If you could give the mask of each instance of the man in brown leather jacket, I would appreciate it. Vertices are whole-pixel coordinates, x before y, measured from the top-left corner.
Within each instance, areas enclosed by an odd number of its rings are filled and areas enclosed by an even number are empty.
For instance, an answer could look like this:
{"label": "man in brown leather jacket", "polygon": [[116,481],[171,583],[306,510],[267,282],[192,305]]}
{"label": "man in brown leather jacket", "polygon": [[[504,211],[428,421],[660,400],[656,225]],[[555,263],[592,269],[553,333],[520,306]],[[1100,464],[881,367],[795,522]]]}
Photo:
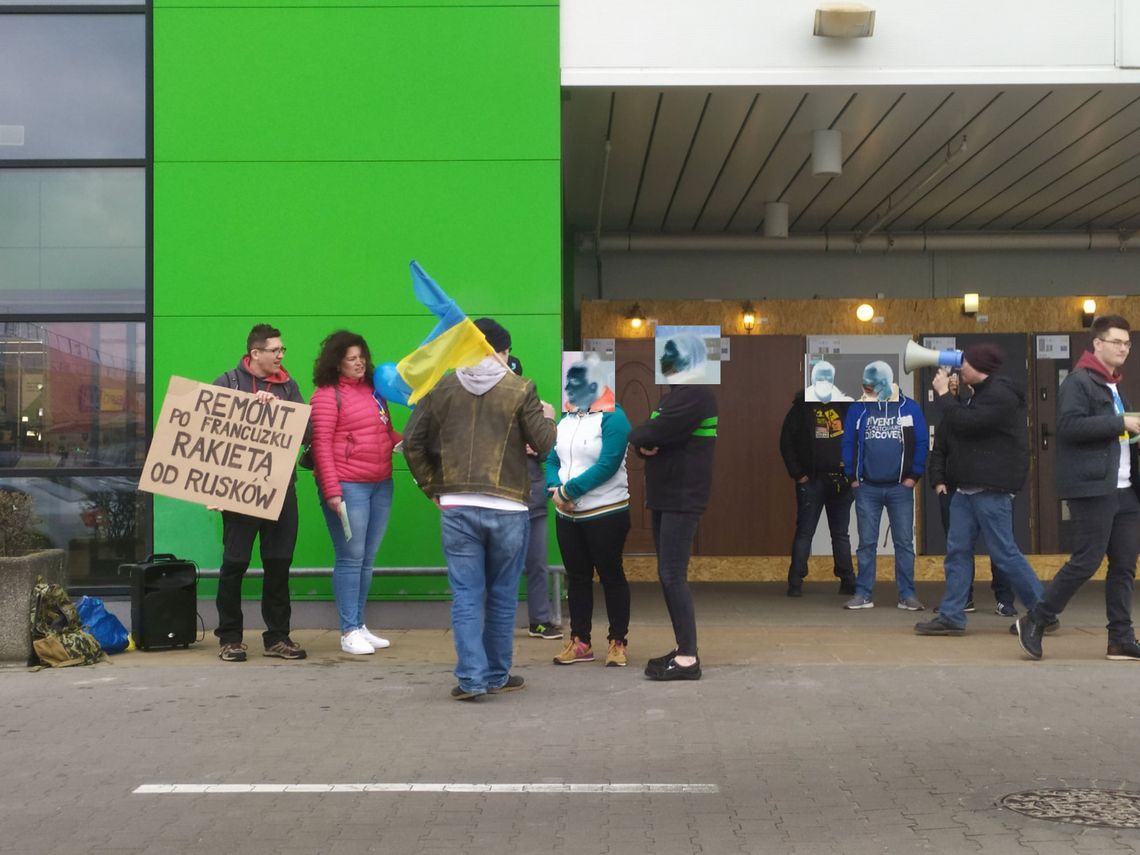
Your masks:
{"label": "man in brown leather jacket", "polygon": [[452,619],[458,684],[450,694],[459,701],[523,688],[523,679],[510,673],[519,580],[524,562],[529,533],[527,445],[543,458],[553,445],[556,432],[551,405],[539,400],[533,382],[512,373],[505,362],[512,343],[508,331],[492,319],[482,318],[475,322],[497,354],[446,376],[416,405],[404,433],[403,453],[416,484],[441,508],[442,542],[453,596]]}

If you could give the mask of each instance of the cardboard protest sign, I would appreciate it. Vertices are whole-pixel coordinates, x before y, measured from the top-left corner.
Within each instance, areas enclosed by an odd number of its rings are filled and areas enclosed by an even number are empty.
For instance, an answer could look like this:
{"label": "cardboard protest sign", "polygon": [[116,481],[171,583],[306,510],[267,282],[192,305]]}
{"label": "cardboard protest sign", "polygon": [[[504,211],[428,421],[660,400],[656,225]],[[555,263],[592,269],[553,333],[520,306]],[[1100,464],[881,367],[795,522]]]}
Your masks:
{"label": "cardboard protest sign", "polygon": [[174,375],[170,381],[139,484],[140,490],[275,521],[280,514],[310,412],[308,405],[287,401],[259,402],[254,394],[198,382]]}

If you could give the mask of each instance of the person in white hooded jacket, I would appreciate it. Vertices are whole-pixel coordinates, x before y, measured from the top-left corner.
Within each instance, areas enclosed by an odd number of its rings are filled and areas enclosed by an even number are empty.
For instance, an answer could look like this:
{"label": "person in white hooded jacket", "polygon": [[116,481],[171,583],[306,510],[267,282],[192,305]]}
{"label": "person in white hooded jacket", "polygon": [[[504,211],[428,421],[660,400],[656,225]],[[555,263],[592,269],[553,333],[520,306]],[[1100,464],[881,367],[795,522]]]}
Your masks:
{"label": "person in white hooded jacket", "polygon": [[567,381],[568,411],[558,424],[556,441],[547,462],[547,484],[556,508],[556,534],[566,569],[571,638],[553,662],[563,665],[594,661],[592,645],[593,581],[595,569],[603,588],[609,621],[607,666],[625,666],[630,609],[630,589],[623,570],[622,553],[630,526],[628,481],[625,460],[630,423],[603,380],[588,360],[569,369]]}

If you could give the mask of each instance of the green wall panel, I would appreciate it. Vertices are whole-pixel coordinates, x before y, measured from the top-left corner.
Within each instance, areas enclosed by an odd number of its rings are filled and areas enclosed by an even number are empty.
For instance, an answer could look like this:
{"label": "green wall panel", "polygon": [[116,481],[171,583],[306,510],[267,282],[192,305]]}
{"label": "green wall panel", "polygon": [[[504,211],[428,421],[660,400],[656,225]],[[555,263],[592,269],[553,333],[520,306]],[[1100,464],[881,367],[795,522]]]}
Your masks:
{"label": "green wall panel", "polygon": [[[548,399],[558,400],[562,262],[557,5],[517,0],[488,5],[462,0],[314,4],[305,0],[158,0],[154,12],[154,379],[156,412],[170,375],[177,374],[208,382],[238,361],[251,324],[266,321],[280,326],[288,351],[285,364],[309,398],[312,365],[321,339],[335,328],[348,327],[366,335],[377,362],[399,359],[416,346],[435,322],[412,296],[407,262],[417,258],[471,316],[494,315],[512,331],[515,351]],[[399,456],[396,460],[394,510],[377,567],[442,567],[437,509],[417,491]],[[155,549],[191,557],[207,569],[220,564],[221,517],[197,506],[158,497],[155,509]],[[329,567],[333,556],[311,472],[297,477],[301,522],[295,567]],[[373,590],[379,597],[446,596],[446,580],[438,576],[378,577]],[[331,597],[328,578],[298,577],[291,583],[296,597]],[[395,423],[402,428],[408,412],[396,407]]]}
{"label": "green wall panel", "polygon": [[559,158],[558,12],[556,8],[434,7],[418,8],[324,7],[179,9],[157,10],[154,17],[155,157],[156,161],[555,159]]}
{"label": "green wall panel", "polygon": [[155,168],[155,314],[202,314],[204,306],[224,314],[266,304],[285,314],[422,313],[409,288],[408,262],[414,258],[470,313],[560,312],[561,296],[559,162],[518,162],[157,164]]}

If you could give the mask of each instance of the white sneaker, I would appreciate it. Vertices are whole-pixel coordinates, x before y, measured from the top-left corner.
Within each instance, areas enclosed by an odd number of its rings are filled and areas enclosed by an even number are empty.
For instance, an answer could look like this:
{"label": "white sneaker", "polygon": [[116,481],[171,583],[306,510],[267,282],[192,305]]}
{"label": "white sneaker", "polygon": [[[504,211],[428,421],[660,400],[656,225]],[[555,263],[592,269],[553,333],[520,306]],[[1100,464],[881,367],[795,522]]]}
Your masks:
{"label": "white sneaker", "polygon": [[374,648],[365,638],[361,630],[353,630],[341,637],[341,650],[346,653],[358,655],[374,654]]}
{"label": "white sneaker", "polygon": [[358,632],[363,636],[364,640],[368,643],[375,649],[382,649],[390,647],[390,641],[371,633],[366,626],[362,625]]}

